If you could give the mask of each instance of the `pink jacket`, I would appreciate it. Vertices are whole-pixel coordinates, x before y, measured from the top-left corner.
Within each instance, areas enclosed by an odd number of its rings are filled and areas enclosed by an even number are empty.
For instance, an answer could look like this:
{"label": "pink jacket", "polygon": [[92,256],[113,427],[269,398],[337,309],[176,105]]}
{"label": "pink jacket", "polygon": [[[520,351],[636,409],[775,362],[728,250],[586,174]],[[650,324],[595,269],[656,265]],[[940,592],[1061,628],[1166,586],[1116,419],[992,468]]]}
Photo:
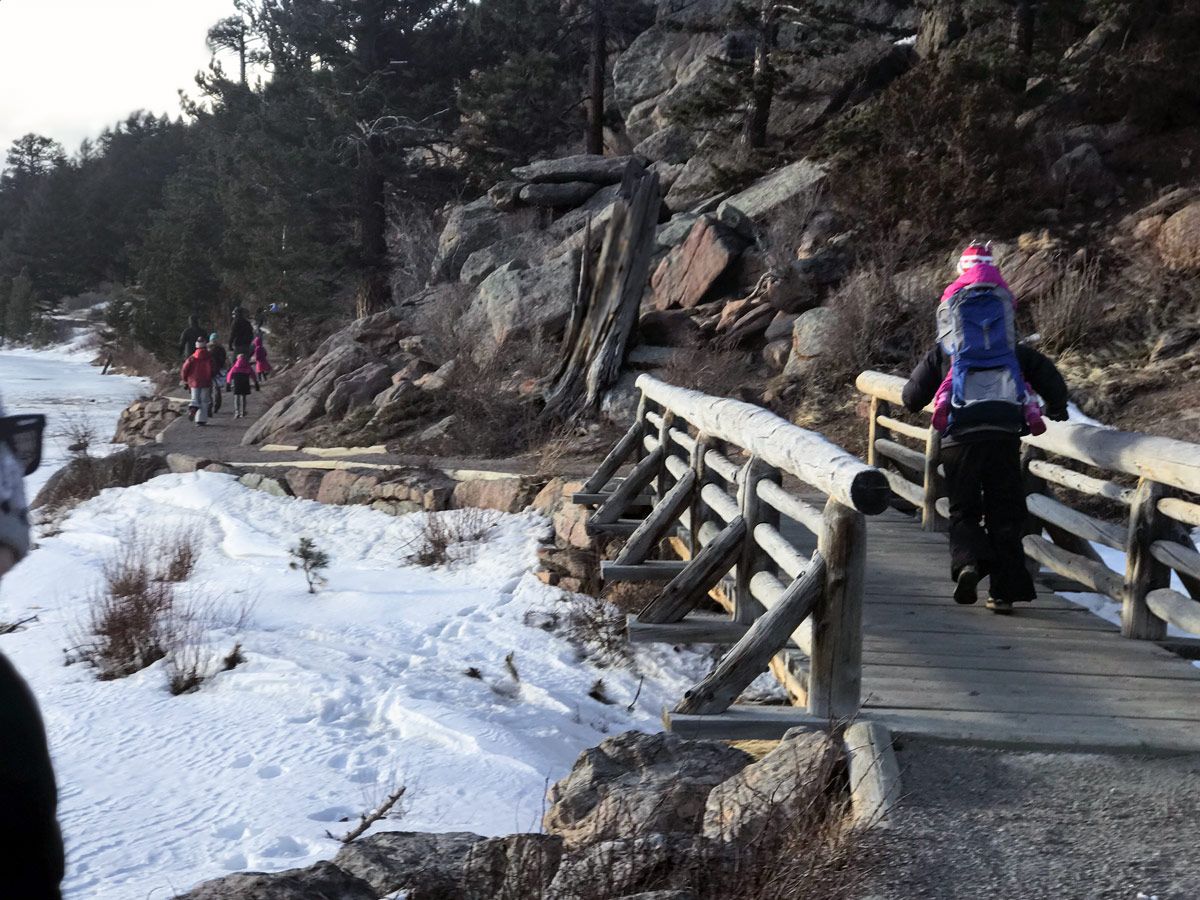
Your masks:
{"label": "pink jacket", "polygon": [[251,376],[253,380],[257,383],[254,368],[248,360],[239,357],[229,369],[226,378],[227,383],[231,383],[233,374],[246,374]]}
{"label": "pink jacket", "polygon": [[[966,286],[983,283],[996,285],[1003,288],[1011,293],[1011,290],[997,267],[989,264],[982,264],[973,266],[965,271],[952,283],[947,287],[942,296],[941,302],[946,302],[956,292]],[[1014,296],[1014,309],[1016,304]]]}
{"label": "pink jacket", "polygon": [[268,361],[265,348],[260,337],[255,337],[253,344],[253,351],[256,367],[258,374],[266,374],[271,371],[271,367]]}

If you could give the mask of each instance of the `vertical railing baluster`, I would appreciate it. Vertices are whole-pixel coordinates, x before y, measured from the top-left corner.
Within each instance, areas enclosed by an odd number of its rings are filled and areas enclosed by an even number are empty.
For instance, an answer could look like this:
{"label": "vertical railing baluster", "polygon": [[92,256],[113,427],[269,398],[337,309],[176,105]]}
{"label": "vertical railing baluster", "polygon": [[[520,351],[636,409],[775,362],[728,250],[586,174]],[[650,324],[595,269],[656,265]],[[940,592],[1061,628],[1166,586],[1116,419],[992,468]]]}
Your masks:
{"label": "vertical railing baluster", "polygon": [[746,537],[741,556],[737,564],[734,594],[734,618],[738,623],[750,625],[766,610],[752,595],[749,584],[755,574],[772,567],[772,560],[758,545],[754,537],[754,528],[762,522],[779,528],[780,514],[759,498],[757,488],[759,482],[765,480],[780,482],[780,471],[765,463],[756,456],[751,456],[750,460],[739,470],[738,483],[738,500],[739,510],[746,523]]}
{"label": "vertical railing baluster", "polygon": [[1155,559],[1150,552],[1150,545],[1163,535],[1163,521],[1156,504],[1167,493],[1162,485],[1141,477],[1130,511],[1126,552],[1127,557],[1122,616],[1122,634],[1127,637],[1146,640],[1162,640],[1166,635],[1166,623],[1155,615],[1146,604],[1146,595],[1153,590],[1170,586],[1170,569]]}
{"label": "vertical railing baluster", "polygon": [[809,680],[808,711],[815,716],[834,719],[845,719],[856,715],[861,701],[862,658],[862,620],[867,540],[865,515],[829,499],[825,505],[823,533],[819,536],[818,548],[826,562],[825,589],[814,614]]}

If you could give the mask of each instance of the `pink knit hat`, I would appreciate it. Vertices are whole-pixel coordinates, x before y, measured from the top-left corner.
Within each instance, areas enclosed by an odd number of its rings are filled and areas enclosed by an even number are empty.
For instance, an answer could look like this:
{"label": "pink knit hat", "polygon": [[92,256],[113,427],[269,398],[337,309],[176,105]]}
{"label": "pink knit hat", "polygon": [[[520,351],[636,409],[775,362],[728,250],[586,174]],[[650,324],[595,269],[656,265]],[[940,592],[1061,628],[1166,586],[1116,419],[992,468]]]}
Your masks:
{"label": "pink knit hat", "polygon": [[962,253],[957,266],[957,270],[961,274],[969,269],[982,264],[994,265],[994,258],[991,241],[985,242],[972,241]]}

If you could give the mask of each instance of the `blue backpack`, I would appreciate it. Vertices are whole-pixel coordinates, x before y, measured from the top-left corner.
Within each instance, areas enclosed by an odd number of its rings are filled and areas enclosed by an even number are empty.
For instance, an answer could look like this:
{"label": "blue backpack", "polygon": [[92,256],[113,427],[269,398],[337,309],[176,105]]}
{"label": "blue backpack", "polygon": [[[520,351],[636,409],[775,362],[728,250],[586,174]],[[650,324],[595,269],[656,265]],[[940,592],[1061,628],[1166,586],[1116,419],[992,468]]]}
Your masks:
{"label": "blue backpack", "polygon": [[981,283],[963,287],[938,307],[938,335],[944,351],[952,357],[952,383],[949,429],[960,433],[976,429],[1023,431],[1025,427],[1024,406],[1026,400],[1025,383],[1015,352],[1016,343],[1012,294],[999,286]]}

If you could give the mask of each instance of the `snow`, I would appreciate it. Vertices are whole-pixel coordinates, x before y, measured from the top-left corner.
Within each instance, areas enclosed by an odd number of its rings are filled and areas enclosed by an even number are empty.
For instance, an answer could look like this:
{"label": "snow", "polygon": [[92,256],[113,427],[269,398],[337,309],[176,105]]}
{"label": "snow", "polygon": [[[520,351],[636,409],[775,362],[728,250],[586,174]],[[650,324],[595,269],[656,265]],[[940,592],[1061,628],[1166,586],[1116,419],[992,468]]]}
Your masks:
{"label": "snow", "polygon": [[[698,653],[659,648],[640,652],[632,667],[599,668],[559,634],[526,624],[528,611],[560,608],[565,595],[530,575],[547,522],[537,514],[501,515],[470,557],[441,570],[401,563],[426,514],[392,517],[366,508],[327,506],[246,489],[230,476],[197,473],[163,476],[133,489],[109,490],[81,506],[0,585],[0,619],[39,615],[36,623],[0,639],[0,648],[29,680],[43,708],[62,797],[59,810],[68,849],[67,898],[170,897],[201,881],[244,869],[270,871],[303,866],[334,855],[339,846],[325,831],[341,834],[400,785],[407,785],[403,819],[377,823],[375,830],[473,831],[491,835],[538,828],[547,784],[566,775],[579,752],[627,729],[660,730],[659,714],[702,674],[710,660]],[[171,696],[162,661],[126,679],[101,683],[83,663],[65,666],[63,648],[72,645],[105,560],[123,541],[182,531],[197,534],[202,553],[181,595],[209,607],[203,641],[215,660],[240,642],[247,661],[206,681],[197,693]],[[289,569],[289,550],[302,534],[331,555],[327,588],[309,595],[302,573]],[[597,679],[603,679],[610,705],[587,696]],[[510,652],[520,680],[514,681],[504,662]]]}
{"label": "snow", "polygon": [[114,432],[121,411],[140,396],[150,394],[152,389],[147,379],[115,375],[100,376],[100,369],[90,364],[93,357],[83,346],[87,338],[82,332],[71,343],[47,350],[19,348],[0,351],[0,393],[7,413],[45,413],[47,417],[42,466],[24,482],[27,496],[32,498],[54,471],[67,461],[69,454],[66,448],[71,442],[65,431],[76,423],[92,426],[99,440],[92,453],[102,455],[119,448],[107,442]]}

